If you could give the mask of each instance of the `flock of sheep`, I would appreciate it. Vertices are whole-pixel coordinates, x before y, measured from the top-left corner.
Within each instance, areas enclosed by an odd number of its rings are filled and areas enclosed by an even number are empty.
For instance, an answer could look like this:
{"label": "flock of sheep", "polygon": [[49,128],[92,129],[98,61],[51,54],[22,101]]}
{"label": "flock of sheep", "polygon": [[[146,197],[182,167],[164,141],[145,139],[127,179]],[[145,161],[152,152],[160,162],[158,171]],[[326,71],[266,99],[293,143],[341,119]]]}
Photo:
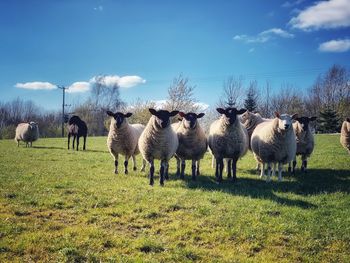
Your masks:
{"label": "flock of sheep", "polygon": [[[124,155],[124,173],[128,174],[128,162],[131,156],[133,163],[133,170],[137,170],[136,161],[136,155],[141,153],[143,160],[141,171],[145,171],[146,161],[150,167],[149,175],[150,185],[154,185],[154,160],[160,160],[160,184],[164,186],[164,180],[168,179],[168,162],[174,156],[177,161],[177,175],[184,179],[186,160],[192,160],[192,177],[193,181],[200,173],[199,165],[208,147],[213,157],[213,164],[217,181],[222,181],[223,177],[224,160],[226,165],[227,176],[236,181],[237,161],[245,155],[248,149],[252,151],[257,162],[257,169],[260,169],[260,177],[264,176],[267,168],[267,182],[278,168],[278,181],[282,180],[283,164],[289,164],[288,171],[295,173],[296,161],[296,156],[301,155],[302,162],[300,170],[307,172],[307,158],[312,154],[314,147],[314,138],[310,128],[309,123],[316,120],[316,117],[298,117],[296,114],[292,115],[275,113],[275,118],[269,119],[263,118],[257,113],[253,113],[246,110],[231,107],[216,109],[222,115],[211,124],[208,137],[197,120],[203,117],[204,113],[197,114],[192,112],[187,113],[175,111],[149,109],[151,116],[146,126],[139,124],[129,124],[127,120],[133,113],[112,112],[106,111],[111,118],[109,133],[107,139],[107,146],[114,159],[115,167],[115,173],[118,174],[118,167],[119,155]],[[38,139],[39,135],[38,125],[33,122],[28,123],[21,123],[17,126],[15,139],[18,145],[20,140],[26,142],[26,146],[32,146],[32,142]],[[84,144],[83,149],[85,150],[87,131],[86,123],[77,116],[73,116],[69,121],[68,132],[68,150],[70,142],[70,137],[73,136],[73,150],[75,138],[77,141],[77,151],[79,144],[79,137],[84,136]],[[350,117],[342,123],[340,143],[350,152]],[[171,124],[171,118],[180,115],[178,122]]]}

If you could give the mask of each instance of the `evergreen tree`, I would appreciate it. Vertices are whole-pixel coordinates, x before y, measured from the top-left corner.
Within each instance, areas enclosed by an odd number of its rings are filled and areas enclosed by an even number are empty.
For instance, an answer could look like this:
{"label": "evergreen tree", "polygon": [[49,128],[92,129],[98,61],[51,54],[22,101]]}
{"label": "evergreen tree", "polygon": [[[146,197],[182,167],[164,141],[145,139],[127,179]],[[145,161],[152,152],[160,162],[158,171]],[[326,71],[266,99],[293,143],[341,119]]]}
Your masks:
{"label": "evergreen tree", "polygon": [[254,85],[251,84],[248,89],[247,96],[244,102],[244,108],[252,112],[256,110],[258,105],[257,104],[257,92]]}
{"label": "evergreen tree", "polygon": [[339,120],[338,115],[337,117],[337,112],[329,107],[328,107],[321,111],[320,110],[320,115],[318,123],[318,131],[319,131],[323,133],[330,133],[339,132],[340,127]]}

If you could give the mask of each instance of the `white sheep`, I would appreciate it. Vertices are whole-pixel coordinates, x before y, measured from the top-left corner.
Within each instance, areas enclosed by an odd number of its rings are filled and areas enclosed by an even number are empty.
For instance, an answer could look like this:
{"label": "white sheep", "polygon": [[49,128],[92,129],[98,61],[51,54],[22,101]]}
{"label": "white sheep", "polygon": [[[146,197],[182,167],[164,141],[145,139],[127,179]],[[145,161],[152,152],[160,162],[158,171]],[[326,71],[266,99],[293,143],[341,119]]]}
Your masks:
{"label": "white sheep", "polygon": [[[185,164],[185,160],[192,160],[192,180],[195,180],[200,173],[199,169],[200,159],[202,159],[204,155],[207,150],[208,144],[206,136],[204,131],[197,120],[205,115],[204,113],[197,114],[192,112],[187,113],[179,112],[179,114],[182,118],[182,121],[171,125],[176,132],[179,140],[179,145],[176,152],[177,166],[177,175],[180,175],[180,179],[184,179]],[[181,171],[180,168],[180,160],[181,162]]]}
{"label": "white sheep", "polygon": [[[238,159],[245,155],[248,149],[248,136],[247,131],[240,122],[236,116],[242,114],[247,110],[243,109],[239,110],[230,107],[225,109],[217,108],[217,110],[222,116],[211,124],[209,134],[209,146],[213,155],[215,156],[216,164],[216,170],[215,174],[218,181],[222,181],[223,161],[224,158],[232,159],[232,162],[228,162],[228,171],[232,171],[232,180],[235,181],[237,177],[236,176],[236,171],[237,163]],[[227,176],[230,177],[230,172]]]}
{"label": "white sheep", "polygon": [[314,147],[314,137],[311,131],[309,124],[310,121],[315,121],[316,117],[299,117],[294,120],[297,120],[293,123],[293,127],[296,137],[296,155],[295,157],[294,157],[292,169],[291,167],[291,163],[289,163],[288,171],[291,172],[291,170],[295,176],[296,159],[296,156],[300,155],[302,160],[301,170],[305,172],[306,174],[307,168],[307,158],[312,154]]}
{"label": "white sheep", "polygon": [[37,123],[33,122],[29,122],[29,123],[19,123],[16,129],[15,141],[17,142],[17,146],[19,146],[19,142],[22,141],[23,141],[26,143],[26,147],[32,147],[32,142],[37,140],[39,137],[39,129]]}
{"label": "white sheep", "polygon": [[[118,174],[118,158],[119,154],[125,155],[124,168],[124,173],[128,175],[128,161],[132,156],[133,164],[133,171],[137,170],[136,161],[135,156],[139,153],[138,144],[138,140],[145,126],[141,124],[129,124],[127,120],[132,114],[132,113],[123,114],[122,112],[118,112],[114,113],[110,111],[107,111],[107,114],[112,117],[109,132],[107,139],[107,146],[111,154],[114,158],[115,166],[115,174]],[[144,160],[141,170],[142,172],[145,167],[145,161]]]}
{"label": "white sheep", "polygon": [[343,147],[348,150],[348,151],[350,155],[350,118],[346,118],[342,125],[341,132],[340,141]]}
{"label": "white sheep", "polygon": [[141,135],[138,142],[140,151],[143,157],[150,165],[150,185],[154,185],[154,160],[156,159],[161,161],[160,174],[160,185],[164,185],[164,178],[168,180],[168,161],[174,156],[178,146],[178,139],[177,135],[173,129],[170,124],[170,117],[173,117],[178,114],[178,111],[174,111],[170,112],[166,110],[157,110],[150,108],[149,110],[152,115],[149,121]]}
{"label": "white sheep", "polygon": [[[268,170],[267,181],[270,181],[271,171],[271,164],[278,163],[278,180],[282,181],[282,170],[283,164],[289,163],[295,157],[296,149],[296,143],[295,134],[292,125],[292,120],[296,118],[296,114],[292,115],[284,114],[280,115],[277,111],[275,113],[276,118],[271,121],[263,122],[258,125],[253,132],[251,140],[251,146],[255,159],[262,164],[262,168],[266,163],[268,166]],[[261,169],[261,177],[264,177],[264,169]]]}

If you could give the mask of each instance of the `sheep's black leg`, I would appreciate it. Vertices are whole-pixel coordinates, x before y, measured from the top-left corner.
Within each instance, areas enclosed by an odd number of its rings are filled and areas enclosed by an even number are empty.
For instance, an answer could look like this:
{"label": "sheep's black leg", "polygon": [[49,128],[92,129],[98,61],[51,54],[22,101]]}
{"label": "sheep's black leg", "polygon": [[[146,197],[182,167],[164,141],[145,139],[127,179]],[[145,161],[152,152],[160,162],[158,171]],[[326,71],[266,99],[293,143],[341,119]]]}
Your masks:
{"label": "sheep's black leg", "polygon": [[84,136],[84,139],[83,150],[86,150],[86,136]]}
{"label": "sheep's black leg", "polygon": [[124,173],[127,174],[128,174],[128,158],[126,158],[124,162]]}
{"label": "sheep's black leg", "polygon": [[305,173],[306,173],[307,167],[307,157],[306,156],[302,156],[302,165],[301,170]]}
{"label": "sheep's black leg", "polygon": [[177,165],[176,176],[180,176],[180,157],[179,159],[176,155],[175,157]]}
{"label": "sheep's black leg", "polygon": [[161,161],[160,170],[160,185],[163,186],[164,184],[164,176],[165,166],[164,161]]}
{"label": "sheep's black leg", "polygon": [[199,165],[200,167],[200,160],[197,160],[196,163],[196,176],[199,176],[200,174]]}
{"label": "sheep's black leg", "polygon": [[227,177],[230,178],[232,177],[231,171],[232,167],[231,169],[232,165],[232,159],[227,159]]}
{"label": "sheep's black leg", "polygon": [[75,146],[76,135],[73,135],[73,139],[72,150],[74,150]]}
{"label": "sheep's black leg", "polygon": [[77,142],[76,149],[78,152],[79,148],[79,135],[77,135]]}
{"label": "sheep's black leg", "polygon": [[180,178],[183,179],[184,179],[185,167],[185,160],[183,159],[181,159],[181,171]]}
{"label": "sheep's black leg", "polygon": [[166,161],[165,166],[165,180],[169,180],[169,165]]}
{"label": "sheep's black leg", "polygon": [[118,160],[116,160],[114,161],[115,167],[115,174],[118,174]]}
{"label": "sheep's black leg", "polygon": [[68,151],[70,148],[70,137],[71,137],[70,133],[68,133]]}
{"label": "sheep's black leg", "polygon": [[195,181],[196,179],[196,160],[192,160],[192,180]]}
{"label": "sheep's black leg", "polygon": [[215,168],[216,168],[215,172],[215,176],[218,181],[219,175],[219,166],[218,159],[216,159],[215,162]]}
{"label": "sheep's black leg", "polygon": [[217,173],[218,171],[217,175],[218,173],[217,177],[217,181],[220,182],[222,181],[223,165],[223,158],[218,158],[216,159],[217,167]]}
{"label": "sheep's black leg", "polygon": [[150,185],[153,186],[154,184],[154,163],[152,160],[150,163],[150,173],[149,177],[150,181]]}
{"label": "sheep's black leg", "polygon": [[295,161],[297,160],[293,160],[293,164],[292,171],[293,176],[295,176],[295,171],[297,162]]}
{"label": "sheep's black leg", "polygon": [[237,170],[237,163],[238,159],[233,159],[232,162],[232,180],[234,183],[237,179],[237,174],[236,176]]}

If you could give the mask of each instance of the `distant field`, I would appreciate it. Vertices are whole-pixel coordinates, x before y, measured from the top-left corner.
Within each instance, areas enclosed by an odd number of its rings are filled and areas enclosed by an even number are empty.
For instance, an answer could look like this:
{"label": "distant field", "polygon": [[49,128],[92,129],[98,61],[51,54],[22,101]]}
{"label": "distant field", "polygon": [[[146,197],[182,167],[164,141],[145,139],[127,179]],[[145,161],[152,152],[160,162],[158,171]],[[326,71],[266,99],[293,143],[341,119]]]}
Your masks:
{"label": "distant field", "polygon": [[115,175],[113,160],[107,151],[104,137],[87,138],[87,152],[66,150],[66,139],[40,139],[33,148],[17,147],[13,140],[0,140],[0,262],[177,262],[350,262],[350,156],[340,145],[338,135],[317,135],[316,140],[316,149],[309,163],[309,173],[305,175],[299,173],[294,177],[284,176],[283,182],[278,183],[275,177],[271,184],[259,179],[254,170],[255,164],[251,152],[238,162],[238,180],[234,185],[224,177],[224,182],[218,185],[215,181],[209,153],[201,163],[201,175],[197,182],[191,182],[189,164],[185,182],[175,177],[175,162],[170,163],[170,180],[161,188],[157,176],[154,187],[150,187],[146,174],[130,170],[129,175]]}

